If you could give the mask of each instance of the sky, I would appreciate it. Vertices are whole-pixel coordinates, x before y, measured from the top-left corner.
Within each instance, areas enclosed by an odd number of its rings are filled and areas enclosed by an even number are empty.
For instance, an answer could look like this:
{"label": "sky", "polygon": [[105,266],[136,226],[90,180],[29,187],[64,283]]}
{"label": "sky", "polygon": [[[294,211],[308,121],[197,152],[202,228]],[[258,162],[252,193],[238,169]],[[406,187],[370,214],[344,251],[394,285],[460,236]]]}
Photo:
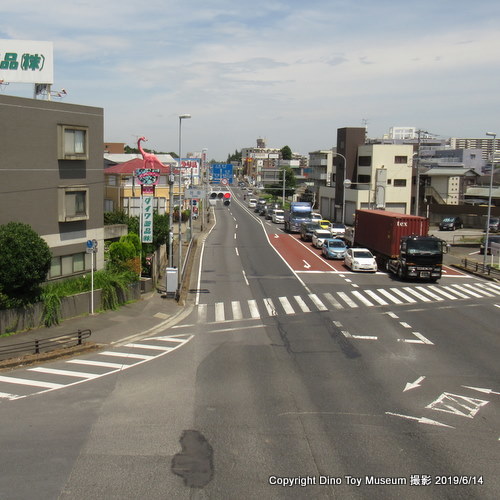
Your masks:
{"label": "sky", "polygon": [[[413,126],[442,137],[484,137],[486,131],[500,132],[500,3],[496,0],[422,0],[415,2],[380,0],[149,0],[143,3],[129,0],[49,0],[0,0],[0,39],[51,41],[54,45],[54,90],[66,89],[65,102],[104,108],[104,141],[135,145],[138,137],[148,137],[147,148],[164,152],[179,152],[179,115],[187,113],[193,117],[182,121],[182,155],[207,148],[207,158],[224,162],[235,150],[255,146],[258,138],[265,139],[268,147],[288,147],[300,154],[336,147],[337,128],[366,126],[369,138],[381,137],[393,126]],[[0,88],[4,95],[33,97],[32,84],[11,84]]]}

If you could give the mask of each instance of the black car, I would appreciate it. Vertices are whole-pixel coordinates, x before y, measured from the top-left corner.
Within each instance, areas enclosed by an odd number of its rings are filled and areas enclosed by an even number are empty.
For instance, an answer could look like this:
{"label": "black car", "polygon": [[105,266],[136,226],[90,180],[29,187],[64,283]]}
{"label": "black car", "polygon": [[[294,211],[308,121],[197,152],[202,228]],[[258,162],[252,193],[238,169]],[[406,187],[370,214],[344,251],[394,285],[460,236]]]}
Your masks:
{"label": "black car", "polygon": [[319,223],[315,222],[306,222],[301,224],[300,232],[300,236],[301,240],[306,241],[312,241],[312,236],[314,231],[322,228]]}
{"label": "black car", "polygon": [[457,229],[462,229],[463,227],[463,222],[461,218],[459,217],[446,217],[440,222],[439,227],[440,230],[451,230],[453,231]]}

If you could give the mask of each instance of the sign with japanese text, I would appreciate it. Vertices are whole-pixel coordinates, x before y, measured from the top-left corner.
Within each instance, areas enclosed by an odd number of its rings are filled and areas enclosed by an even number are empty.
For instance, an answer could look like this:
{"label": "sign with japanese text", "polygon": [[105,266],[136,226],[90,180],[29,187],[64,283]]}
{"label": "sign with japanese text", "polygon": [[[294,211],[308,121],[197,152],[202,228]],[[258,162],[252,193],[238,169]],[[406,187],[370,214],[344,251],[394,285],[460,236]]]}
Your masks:
{"label": "sign with japanese text", "polygon": [[141,241],[144,243],[153,243],[153,203],[154,197],[152,196],[146,195],[142,197],[141,218]]}
{"label": "sign with japanese text", "polygon": [[200,159],[198,158],[181,158],[180,163],[181,174],[186,177],[191,177],[191,174],[195,178],[199,177]]}
{"label": "sign with japanese text", "polygon": [[146,195],[155,195],[155,186],[158,184],[160,176],[160,169],[150,169],[142,168],[135,170],[135,175],[139,184],[141,185],[141,194]]}
{"label": "sign with japanese text", "polygon": [[212,164],[210,167],[211,180],[212,184],[221,183],[222,179],[226,179],[231,186],[233,182],[233,164]]}
{"label": "sign with japanese text", "polygon": [[32,83],[53,84],[53,42],[2,39],[0,42],[0,81],[7,83]]}

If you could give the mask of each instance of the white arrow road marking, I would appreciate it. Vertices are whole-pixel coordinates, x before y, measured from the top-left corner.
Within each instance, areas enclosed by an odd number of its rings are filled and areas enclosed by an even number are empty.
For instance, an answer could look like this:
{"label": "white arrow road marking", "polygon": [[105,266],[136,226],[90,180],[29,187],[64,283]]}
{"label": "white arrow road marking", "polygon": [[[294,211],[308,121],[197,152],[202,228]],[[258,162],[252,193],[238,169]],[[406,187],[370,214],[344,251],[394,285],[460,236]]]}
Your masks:
{"label": "white arrow road marking", "polygon": [[450,426],[434,420],[429,419],[425,417],[416,417],[399,414],[390,412],[385,412],[386,414],[400,417],[408,419],[415,420],[419,423],[433,425],[454,428],[453,426]]}
{"label": "white arrow road marking", "polygon": [[420,383],[427,377],[424,376],[420,376],[415,382],[411,383],[407,383],[403,392],[413,389],[417,387],[420,387]]}
{"label": "white arrow road marking", "polygon": [[490,389],[482,388],[467,386],[461,386],[467,388],[481,392],[488,394],[500,395],[500,392],[496,392]]}
{"label": "white arrow road marking", "polygon": [[274,234],[274,238],[279,238],[279,235],[278,234]]}
{"label": "white arrow road marking", "polygon": [[309,269],[311,266],[307,261],[303,260],[304,264],[304,266],[303,267],[307,269]]}

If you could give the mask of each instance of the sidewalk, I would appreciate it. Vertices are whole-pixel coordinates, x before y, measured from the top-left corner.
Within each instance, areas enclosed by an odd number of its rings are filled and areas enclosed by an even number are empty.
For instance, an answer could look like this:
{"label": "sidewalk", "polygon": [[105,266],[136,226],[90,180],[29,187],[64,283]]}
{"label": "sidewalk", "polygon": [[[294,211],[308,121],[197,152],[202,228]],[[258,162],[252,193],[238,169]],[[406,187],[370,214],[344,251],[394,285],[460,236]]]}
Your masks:
{"label": "sidewalk", "polygon": [[[0,337],[0,348],[14,344],[46,339],[75,333],[79,330],[90,329],[92,333],[82,347],[61,349],[53,353],[26,356],[8,360],[0,357],[0,370],[38,361],[56,358],[61,356],[84,352],[88,350],[94,350],[100,346],[113,344],[134,336],[147,335],[150,330],[153,335],[162,329],[166,329],[191,311],[190,304],[183,305],[172,298],[166,298],[154,288],[154,291],[142,295],[138,301],[121,306],[117,310],[85,315],[65,320],[58,325],[47,328],[43,326],[8,336]],[[201,234],[201,224],[198,220],[193,222],[193,232],[198,238]],[[195,255],[189,261],[196,263],[199,255]],[[159,282],[157,287],[164,290],[164,282]],[[183,251],[188,250],[186,241],[183,246]]]}

